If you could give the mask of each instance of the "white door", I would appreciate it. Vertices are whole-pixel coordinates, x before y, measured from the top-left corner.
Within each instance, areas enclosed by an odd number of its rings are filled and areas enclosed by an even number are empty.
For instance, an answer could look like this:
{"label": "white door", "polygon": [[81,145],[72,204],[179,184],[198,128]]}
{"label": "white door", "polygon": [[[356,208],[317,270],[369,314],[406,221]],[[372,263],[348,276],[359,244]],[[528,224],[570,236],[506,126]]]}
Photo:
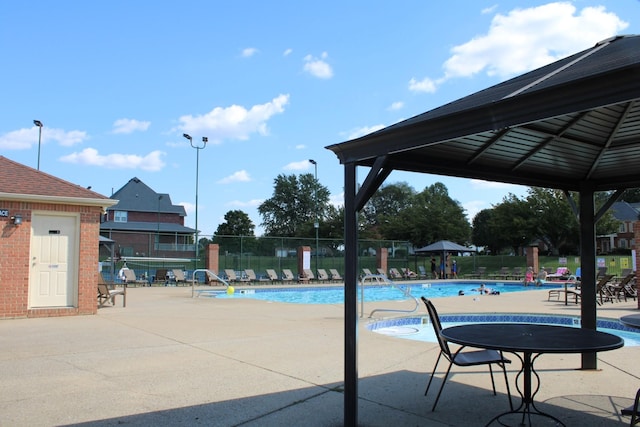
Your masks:
{"label": "white door", "polygon": [[31,263],[29,283],[30,289],[30,307],[69,307],[74,306],[76,291],[74,285],[77,281],[77,269],[78,251],[77,247],[79,230],[78,226],[79,218],[75,215],[57,215],[32,213],[31,245]]}

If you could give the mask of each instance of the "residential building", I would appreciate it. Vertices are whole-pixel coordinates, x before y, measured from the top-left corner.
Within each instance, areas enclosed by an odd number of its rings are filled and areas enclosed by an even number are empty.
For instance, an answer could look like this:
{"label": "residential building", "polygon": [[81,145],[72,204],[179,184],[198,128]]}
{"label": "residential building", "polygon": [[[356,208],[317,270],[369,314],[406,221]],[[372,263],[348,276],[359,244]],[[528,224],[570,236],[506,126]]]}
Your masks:
{"label": "residential building", "polygon": [[623,201],[614,203],[611,207],[613,215],[620,223],[619,228],[616,233],[607,235],[597,236],[597,249],[598,253],[609,253],[616,249],[626,249],[630,250],[635,247],[634,226],[638,221],[640,214],[640,203],[631,204]]}
{"label": "residential building", "polygon": [[108,208],[103,222],[100,226],[100,235],[115,241],[115,253],[117,258],[136,257],[159,258],[195,258],[194,236],[195,229],[184,226],[184,219],[187,213],[182,205],[174,205],[168,193],[157,193],[139,179],[134,177],[126,184],[112,195],[111,199],[117,200],[116,204]]}

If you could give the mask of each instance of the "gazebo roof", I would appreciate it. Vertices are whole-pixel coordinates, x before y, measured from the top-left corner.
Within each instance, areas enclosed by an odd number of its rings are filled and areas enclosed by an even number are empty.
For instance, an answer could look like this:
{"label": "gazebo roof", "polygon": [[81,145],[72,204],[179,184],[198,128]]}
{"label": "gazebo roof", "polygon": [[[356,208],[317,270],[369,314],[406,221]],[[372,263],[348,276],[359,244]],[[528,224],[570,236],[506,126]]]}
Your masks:
{"label": "gazebo roof", "polygon": [[586,181],[596,190],[640,187],[640,175],[635,171],[640,161],[640,44],[640,36],[617,36],[603,41],[589,49],[360,138],[326,147],[336,153],[342,163],[371,166],[378,160],[382,168],[481,179],[525,185],[578,191]]}

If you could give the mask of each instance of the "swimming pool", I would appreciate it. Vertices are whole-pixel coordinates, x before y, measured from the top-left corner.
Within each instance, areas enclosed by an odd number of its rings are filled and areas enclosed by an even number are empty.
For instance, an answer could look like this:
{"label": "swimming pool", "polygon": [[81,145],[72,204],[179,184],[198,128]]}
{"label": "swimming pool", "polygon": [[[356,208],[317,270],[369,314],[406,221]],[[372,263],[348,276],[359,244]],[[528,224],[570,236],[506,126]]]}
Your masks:
{"label": "swimming pool", "polygon": [[[223,290],[205,290],[199,291],[199,296],[226,299],[239,299],[246,298],[277,302],[304,304],[337,304],[344,303],[344,288],[340,286],[327,286],[323,287],[285,288],[272,288],[268,287],[237,289],[233,294],[228,294]],[[409,291],[416,298],[423,296],[430,298],[457,296],[461,290],[466,297],[480,295],[477,289],[481,283],[431,282],[431,283],[409,284],[398,284],[394,286],[384,285],[366,285],[363,293],[365,302],[388,301],[400,301],[408,298],[401,290]],[[520,284],[499,282],[483,282],[487,288],[503,293],[539,290],[540,287],[526,287]],[[562,285],[545,284],[544,289],[558,288]],[[359,286],[358,291],[358,298],[361,298],[361,290]],[[490,297],[499,297],[498,294]]]}
{"label": "swimming pool", "polygon": [[[472,323],[531,323],[580,327],[580,318],[575,316],[569,316],[542,314],[502,313],[498,314],[439,314],[443,328]],[[393,319],[388,319],[376,321],[367,325],[368,330],[385,335],[406,339],[430,342],[436,342],[435,334],[428,316],[412,316]],[[624,339],[626,346],[640,346],[640,333],[635,329],[624,326],[618,320],[604,319],[597,319],[596,326],[597,330],[617,335]]]}

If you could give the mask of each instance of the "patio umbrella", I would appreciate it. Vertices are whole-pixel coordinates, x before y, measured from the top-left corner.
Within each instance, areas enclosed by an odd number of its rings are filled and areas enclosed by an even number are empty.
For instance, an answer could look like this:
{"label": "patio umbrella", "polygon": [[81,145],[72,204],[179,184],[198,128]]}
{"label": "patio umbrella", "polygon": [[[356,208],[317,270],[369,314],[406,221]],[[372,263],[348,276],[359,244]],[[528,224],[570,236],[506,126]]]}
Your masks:
{"label": "patio umbrella", "polygon": [[422,248],[416,249],[415,252],[420,253],[443,252],[443,256],[445,252],[472,252],[475,250],[458,244],[447,240],[442,240],[437,242],[436,242]]}

